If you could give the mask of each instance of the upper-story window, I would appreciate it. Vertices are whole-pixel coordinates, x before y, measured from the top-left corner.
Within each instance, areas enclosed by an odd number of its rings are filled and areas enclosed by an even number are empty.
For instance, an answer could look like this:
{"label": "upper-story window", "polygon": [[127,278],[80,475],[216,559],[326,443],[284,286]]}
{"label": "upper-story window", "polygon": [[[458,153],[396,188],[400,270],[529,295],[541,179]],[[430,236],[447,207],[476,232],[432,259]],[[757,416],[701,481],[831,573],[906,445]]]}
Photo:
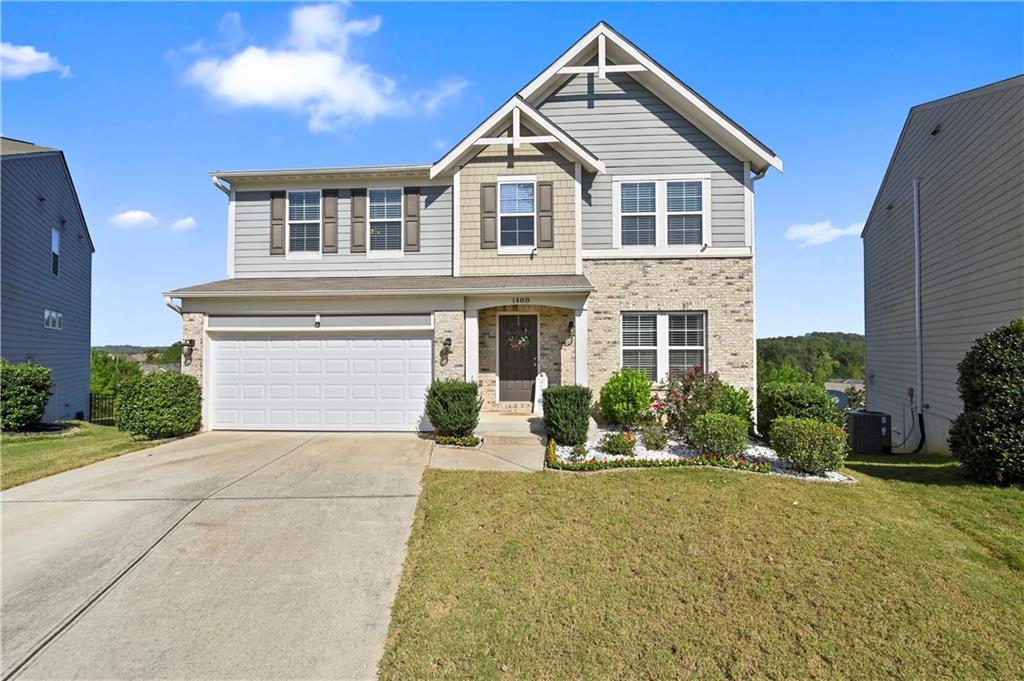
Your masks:
{"label": "upper-story window", "polygon": [[51,228],[51,271],[53,275],[57,276],[59,275],[60,239],[61,234],[59,229],[55,227]]}
{"label": "upper-story window", "polygon": [[63,314],[59,312],[47,309],[44,309],[44,328],[56,330],[62,330],[63,326]]}
{"label": "upper-story window", "polygon": [[536,220],[536,181],[532,178],[517,178],[498,183],[499,204],[498,211],[500,236],[499,241],[499,253],[531,253],[536,244],[535,230]]}
{"label": "upper-story window", "polygon": [[702,178],[662,176],[657,178],[629,178],[615,181],[616,222],[615,245],[623,247],[660,247],[701,246],[706,243],[705,216],[709,180]]}
{"label": "upper-story window", "polygon": [[287,191],[288,241],[288,254],[319,254],[321,241],[321,202],[320,191]]}
{"label": "upper-story window", "polygon": [[389,188],[385,189],[368,189],[369,215],[368,223],[369,231],[369,252],[390,252],[401,255],[403,246],[402,231],[403,211],[402,200],[404,191],[400,188]]}

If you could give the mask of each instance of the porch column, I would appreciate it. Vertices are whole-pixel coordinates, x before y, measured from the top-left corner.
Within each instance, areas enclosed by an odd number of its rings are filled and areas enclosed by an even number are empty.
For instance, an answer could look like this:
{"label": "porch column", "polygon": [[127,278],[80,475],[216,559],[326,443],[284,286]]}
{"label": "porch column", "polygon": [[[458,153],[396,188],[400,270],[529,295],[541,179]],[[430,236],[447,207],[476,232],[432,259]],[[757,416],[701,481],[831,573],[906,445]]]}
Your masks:
{"label": "porch column", "polygon": [[585,307],[575,310],[575,372],[576,384],[583,386],[588,386],[588,315]]}
{"label": "porch column", "polygon": [[479,335],[478,310],[474,309],[466,309],[465,314],[465,368],[467,381],[477,381],[479,378]]}

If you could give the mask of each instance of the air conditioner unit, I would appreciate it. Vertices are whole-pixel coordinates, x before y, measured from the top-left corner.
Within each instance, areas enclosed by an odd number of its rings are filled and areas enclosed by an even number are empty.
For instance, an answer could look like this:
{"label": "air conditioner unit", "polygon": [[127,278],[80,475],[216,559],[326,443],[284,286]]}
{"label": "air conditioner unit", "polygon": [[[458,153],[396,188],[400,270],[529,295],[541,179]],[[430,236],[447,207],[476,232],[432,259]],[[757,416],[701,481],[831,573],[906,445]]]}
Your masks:
{"label": "air conditioner unit", "polygon": [[871,454],[892,454],[891,416],[882,412],[857,410],[849,412],[847,416],[848,442],[853,452]]}

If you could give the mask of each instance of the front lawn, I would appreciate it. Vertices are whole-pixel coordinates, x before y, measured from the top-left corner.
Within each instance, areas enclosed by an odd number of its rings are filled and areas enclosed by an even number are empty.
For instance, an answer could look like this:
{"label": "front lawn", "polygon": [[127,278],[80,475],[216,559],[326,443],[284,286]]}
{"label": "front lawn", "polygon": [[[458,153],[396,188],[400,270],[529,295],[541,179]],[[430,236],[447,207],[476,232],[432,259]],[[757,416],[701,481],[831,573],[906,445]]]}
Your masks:
{"label": "front lawn", "polygon": [[580,475],[427,471],[380,673],[386,679],[445,677],[474,678],[1024,678],[1024,491],[967,484],[947,456],[856,457],[846,467],[860,484],[839,485],[707,469],[666,469]]}
{"label": "front lawn", "polygon": [[77,421],[78,430],[69,434],[3,434],[0,438],[0,488],[5,489],[41,478],[129,452],[146,448],[159,443],[137,440],[111,426],[103,426]]}

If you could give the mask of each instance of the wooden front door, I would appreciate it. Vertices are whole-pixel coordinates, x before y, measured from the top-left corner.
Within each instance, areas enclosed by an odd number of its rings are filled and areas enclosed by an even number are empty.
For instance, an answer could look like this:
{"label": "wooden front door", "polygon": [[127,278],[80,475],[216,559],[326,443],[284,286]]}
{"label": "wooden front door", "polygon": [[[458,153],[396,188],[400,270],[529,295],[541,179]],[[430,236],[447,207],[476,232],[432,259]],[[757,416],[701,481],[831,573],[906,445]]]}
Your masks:
{"label": "wooden front door", "polygon": [[498,400],[503,401],[532,401],[534,381],[538,370],[538,317],[534,315],[500,315],[498,319]]}

